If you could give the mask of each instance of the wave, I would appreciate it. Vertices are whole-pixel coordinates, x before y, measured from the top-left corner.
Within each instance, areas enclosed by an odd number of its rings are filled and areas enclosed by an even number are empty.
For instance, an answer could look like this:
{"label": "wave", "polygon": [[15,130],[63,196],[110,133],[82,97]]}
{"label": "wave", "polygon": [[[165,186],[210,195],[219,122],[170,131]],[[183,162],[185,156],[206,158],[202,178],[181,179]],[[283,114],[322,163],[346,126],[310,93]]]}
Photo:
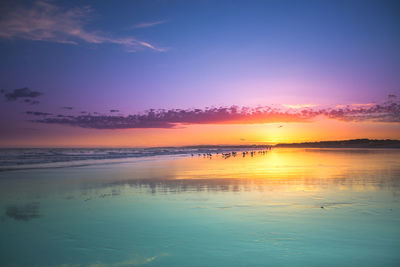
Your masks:
{"label": "wave", "polygon": [[0,171],[4,171],[22,169],[53,167],[59,167],[72,166],[67,164],[59,164],[69,162],[76,166],[86,165],[90,162],[102,160],[111,160],[131,158],[136,158],[175,155],[201,155],[225,153],[235,151],[243,151],[264,149],[268,146],[199,146],[195,147],[174,147],[152,148],[34,148],[0,149]]}

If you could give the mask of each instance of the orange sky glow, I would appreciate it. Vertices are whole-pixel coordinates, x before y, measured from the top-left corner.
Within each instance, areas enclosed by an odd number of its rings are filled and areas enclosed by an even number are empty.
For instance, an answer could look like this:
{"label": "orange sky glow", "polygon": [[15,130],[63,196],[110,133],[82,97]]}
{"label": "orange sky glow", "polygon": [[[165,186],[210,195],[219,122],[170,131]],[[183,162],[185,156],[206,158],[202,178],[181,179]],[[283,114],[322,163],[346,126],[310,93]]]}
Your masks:
{"label": "orange sky glow", "polygon": [[380,139],[400,139],[400,125],[396,123],[354,122],[348,122],[319,117],[309,122],[297,122],[254,124],[201,124],[181,125],[171,129],[138,129],[106,130],[87,129],[65,126],[54,126],[44,137],[43,134],[22,139],[17,136],[8,139],[6,144],[1,142],[0,146],[17,147],[31,146],[38,147],[145,147],[168,146],[206,145],[223,145],[272,144],[288,142],[299,142],[329,140],[341,140],[361,138]]}

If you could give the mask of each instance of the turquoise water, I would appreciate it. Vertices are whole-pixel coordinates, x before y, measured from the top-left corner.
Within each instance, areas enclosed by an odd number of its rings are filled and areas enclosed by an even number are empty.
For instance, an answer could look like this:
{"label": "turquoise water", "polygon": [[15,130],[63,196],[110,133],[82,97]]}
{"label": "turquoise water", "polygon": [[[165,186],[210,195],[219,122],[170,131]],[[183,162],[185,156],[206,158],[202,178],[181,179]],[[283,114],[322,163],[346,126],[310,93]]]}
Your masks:
{"label": "turquoise water", "polygon": [[224,159],[219,154],[211,157],[165,156],[114,161],[80,167],[46,168],[0,172],[0,266],[259,266],[400,266],[400,150],[276,149],[253,157],[241,155]]}

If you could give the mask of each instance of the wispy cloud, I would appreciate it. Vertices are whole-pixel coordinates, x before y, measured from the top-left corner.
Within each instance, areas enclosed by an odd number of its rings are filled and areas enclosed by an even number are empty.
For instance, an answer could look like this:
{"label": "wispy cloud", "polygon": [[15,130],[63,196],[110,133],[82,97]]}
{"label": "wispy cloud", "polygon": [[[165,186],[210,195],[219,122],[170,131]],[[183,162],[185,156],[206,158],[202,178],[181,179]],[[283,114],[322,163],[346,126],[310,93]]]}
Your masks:
{"label": "wispy cloud", "polygon": [[147,28],[162,24],[166,23],[168,21],[166,20],[158,20],[160,21],[147,22],[143,22],[136,24],[131,27],[132,29]]}
{"label": "wispy cloud", "polygon": [[312,104],[283,104],[284,107],[292,109],[296,109],[309,108],[317,106],[318,105]]}
{"label": "wispy cloud", "polygon": [[17,6],[2,16],[0,20],[0,38],[12,39],[17,38],[39,41],[45,41],[69,44],[89,43],[92,44],[112,44],[124,46],[128,52],[135,52],[144,48],[148,48],[160,52],[165,50],[147,42],[142,41],[132,37],[115,37],[110,34],[99,31],[89,31],[84,28],[87,23],[92,12],[91,7],[79,7],[68,9],[57,6],[51,2],[45,1],[36,1],[30,7],[26,6]]}
{"label": "wispy cloud", "polygon": [[[375,103],[352,103],[354,104],[342,105],[336,105],[336,108],[343,108],[351,106],[352,107],[364,107],[373,106],[377,104]],[[390,100],[390,97],[389,98]]]}

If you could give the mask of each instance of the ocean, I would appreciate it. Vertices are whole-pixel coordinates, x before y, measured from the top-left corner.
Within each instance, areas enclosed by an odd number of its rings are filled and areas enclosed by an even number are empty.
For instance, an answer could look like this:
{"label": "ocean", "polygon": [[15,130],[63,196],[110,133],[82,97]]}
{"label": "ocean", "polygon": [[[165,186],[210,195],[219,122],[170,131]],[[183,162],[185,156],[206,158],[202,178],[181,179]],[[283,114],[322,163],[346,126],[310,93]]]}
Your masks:
{"label": "ocean", "polygon": [[228,147],[202,147],[198,148],[111,149],[2,149],[0,153],[0,266],[356,266],[400,266],[400,149],[322,149],[288,148],[263,149]]}

